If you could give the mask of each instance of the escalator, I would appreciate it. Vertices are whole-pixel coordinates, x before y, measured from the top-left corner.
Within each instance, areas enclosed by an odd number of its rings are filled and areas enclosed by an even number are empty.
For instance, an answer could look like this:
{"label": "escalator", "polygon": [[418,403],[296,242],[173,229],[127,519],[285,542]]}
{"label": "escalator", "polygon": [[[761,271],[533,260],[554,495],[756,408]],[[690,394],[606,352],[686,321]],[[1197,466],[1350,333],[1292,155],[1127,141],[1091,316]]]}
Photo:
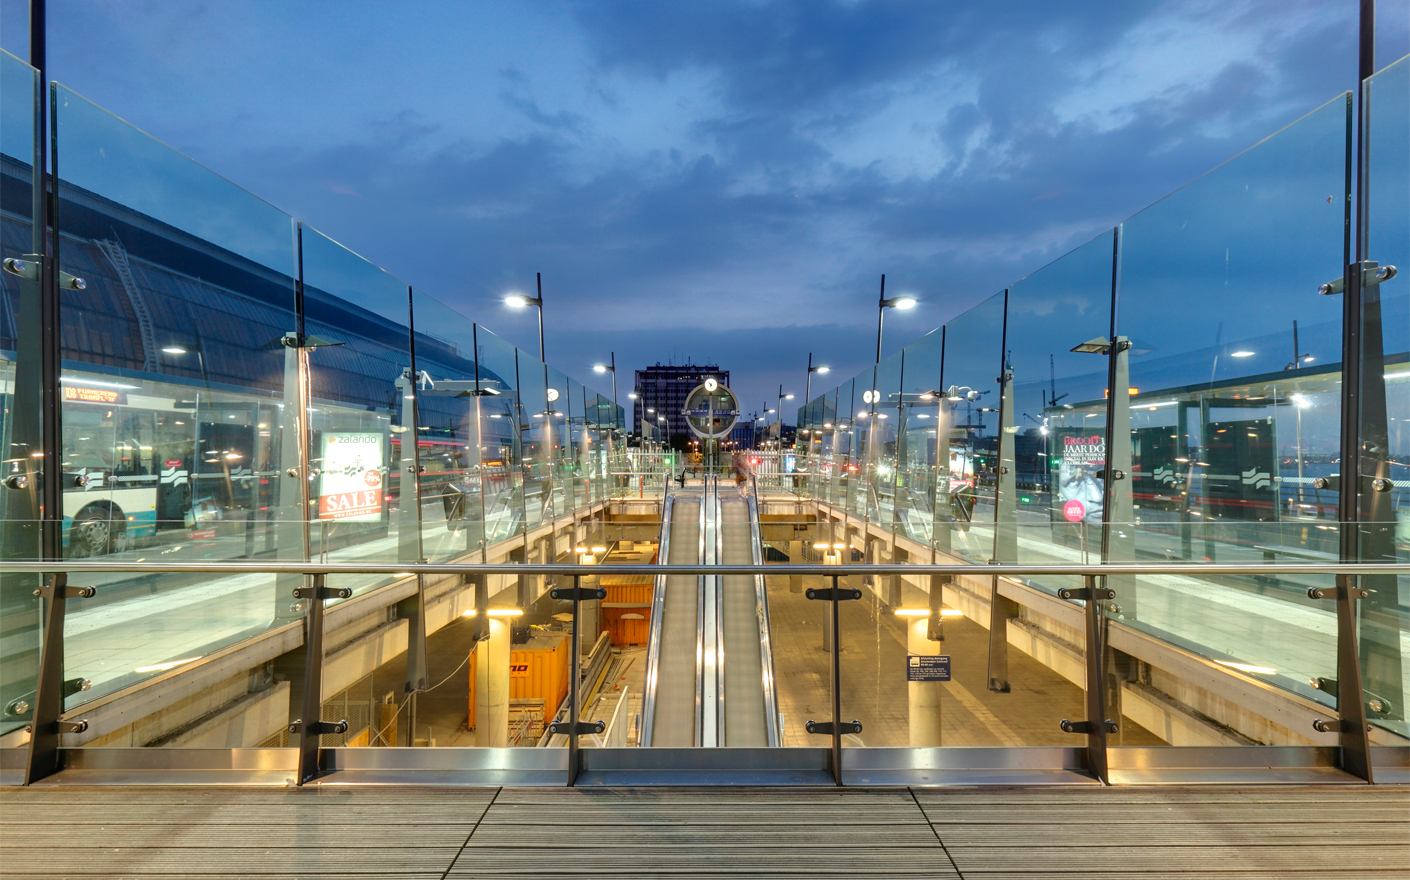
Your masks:
{"label": "escalator", "polygon": [[[648,650],[640,745],[655,747],[768,747],[780,744],[780,728],[774,691],[773,665],[764,577],[749,575],[670,576],[657,577]],[[700,495],[678,494],[667,499],[662,529],[660,556],[671,564],[760,564],[762,559],[757,496],[720,498],[717,481],[709,480]]]}
{"label": "escalator", "polygon": [[[648,648],[640,746],[689,747],[701,744],[700,674],[702,609],[702,577],[695,575],[658,576],[655,586]],[[704,502],[703,496],[675,495],[666,497],[658,557],[669,564],[698,564],[703,560]]]}
{"label": "escalator", "polygon": [[[779,745],[779,725],[774,696],[772,655],[766,593],[762,575],[720,575],[718,581],[718,609],[720,689],[719,745],[729,747],[766,747]],[[762,564],[757,492],[746,498],[729,496],[728,489],[725,497],[717,498],[717,558],[720,564]]]}

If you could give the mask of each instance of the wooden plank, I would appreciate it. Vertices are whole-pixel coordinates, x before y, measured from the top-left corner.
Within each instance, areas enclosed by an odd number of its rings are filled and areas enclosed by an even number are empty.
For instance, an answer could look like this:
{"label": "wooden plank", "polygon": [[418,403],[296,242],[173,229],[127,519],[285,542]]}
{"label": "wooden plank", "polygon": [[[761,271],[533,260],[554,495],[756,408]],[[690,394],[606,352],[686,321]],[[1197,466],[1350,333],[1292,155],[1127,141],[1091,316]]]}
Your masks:
{"label": "wooden plank", "polygon": [[797,806],[819,804],[915,804],[911,795],[906,789],[878,789],[819,787],[729,787],[658,788],[503,788],[495,800],[496,805],[528,805],[561,806],[607,803],[638,804],[777,804]]}
{"label": "wooden plank", "polygon": [[[70,876],[80,876],[88,880],[170,880],[174,877],[196,877],[202,880],[242,880],[251,876],[257,876],[264,880],[364,880],[368,875],[364,873],[349,873],[343,870],[327,872],[315,871],[302,871],[296,874],[290,873],[197,873],[194,869],[188,868],[180,871],[155,873],[143,871],[123,871],[119,873],[75,873]],[[444,880],[444,871],[422,872],[399,872],[383,875],[402,880]],[[4,875],[5,880],[54,880],[54,874],[15,873],[7,870]]]}
{"label": "wooden plank", "polygon": [[851,875],[862,872],[933,877],[958,877],[941,847],[905,849],[870,847],[840,848],[818,847],[775,849],[760,847],[741,847],[725,849],[707,845],[637,852],[590,847],[533,850],[517,847],[466,849],[446,876],[482,876],[531,870],[549,874],[618,876],[638,870],[661,874],[687,872],[759,876],[775,873],[795,873],[814,877],[820,871]]}
{"label": "wooden plank", "polygon": [[1294,847],[1278,846],[1244,846],[1050,847],[1043,848],[946,846],[947,851],[962,874],[987,871],[1087,871],[1091,876],[1103,871],[1171,870],[1176,866],[1204,874],[1238,870],[1342,872],[1367,868],[1404,871],[1410,863],[1410,845],[1383,844],[1377,847],[1350,848],[1343,846],[1306,845]]}
{"label": "wooden plank", "polygon": [[341,803],[407,805],[445,804],[486,805],[495,799],[497,788],[416,788],[369,786],[364,788],[334,789],[307,788],[287,789],[206,788],[190,786],[163,788],[133,787],[65,787],[40,785],[32,787],[0,789],[0,804],[42,803],[89,804],[284,804],[288,803],[311,804]]}
{"label": "wooden plank", "polygon": [[[1188,808],[1156,807],[1140,810],[1129,806],[1102,805],[1098,806],[1080,806],[1061,812],[1073,822],[1100,824],[1112,823],[1151,822],[1192,823],[1201,824],[1239,822],[1399,822],[1405,820],[1406,811],[1396,806],[1380,807],[1358,807],[1338,813],[1323,806],[1282,807],[1278,809],[1234,805],[1192,806]],[[1018,825],[1051,821],[1056,811],[1029,806],[977,805],[949,811],[925,810],[929,820],[935,825],[994,823]]]}
{"label": "wooden plank", "polygon": [[[392,845],[419,846],[462,846],[474,828],[474,824],[421,826],[385,825],[284,825],[265,823],[225,825],[154,825],[136,824],[118,825],[99,821],[82,824],[82,843],[87,846],[126,848],[287,847],[313,846],[358,849],[386,847]],[[0,840],[0,850],[48,846],[67,847],[75,843],[75,825],[50,823],[33,825],[12,822],[4,825]]]}
{"label": "wooden plank", "polygon": [[924,806],[936,805],[1000,803],[1012,805],[1026,804],[1155,803],[1257,803],[1262,804],[1285,803],[1395,803],[1410,806],[1410,790],[1403,786],[1328,785],[1324,786],[1269,786],[1229,788],[1212,786],[1176,787],[1146,787],[1124,786],[1098,787],[1056,787],[952,789],[913,789],[916,800]]}
{"label": "wooden plank", "polygon": [[845,825],[863,821],[880,824],[925,823],[925,816],[916,807],[871,807],[863,810],[853,807],[833,807],[768,805],[751,807],[738,806],[705,813],[698,807],[676,805],[657,807],[628,807],[613,809],[552,810],[529,806],[500,807],[496,805],[484,817],[482,825],[512,824],[525,826],[581,824],[604,825],[627,825],[640,823],[692,825],[707,821],[713,824],[753,824],[784,825],[807,822],[816,825]]}
{"label": "wooden plank", "polygon": [[1410,838],[1410,827],[1402,823],[1244,823],[1164,825],[1160,823],[1134,822],[1127,824],[1084,824],[966,825],[959,824],[935,826],[936,832],[946,845],[982,847],[1112,846],[1199,845],[1224,844],[1297,846],[1305,844],[1344,845],[1376,844]]}
{"label": "wooden plank", "polygon": [[410,826],[415,825],[460,825],[477,822],[484,809],[451,810],[444,808],[416,808],[405,806],[324,807],[305,805],[271,805],[240,807],[163,807],[125,808],[120,805],[76,809],[52,804],[18,806],[0,803],[0,827],[6,827],[17,818],[23,818],[26,823],[51,822],[71,825],[97,818],[110,825],[135,825],[176,822],[201,825],[252,824],[327,825],[358,824]]}
{"label": "wooden plank", "polygon": [[686,826],[650,825],[531,828],[519,826],[481,826],[467,844],[468,848],[520,846],[533,849],[575,847],[647,848],[669,846],[711,845],[723,848],[759,846],[765,847],[938,846],[934,832],[926,825],[903,826],[859,824],[821,829],[805,825],[774,828],[705,824]]}
{"label": "wooden plank", "polygon": [[41,869],[50,876],[81,876],[89,874],[170,873],[187,876],[215,873],[261,875],[318,872],[357,875],[383,875],[396,872],[425,873],[444,870],[451,865],[460,851],[459,847],[431,847],[416,849],[397,846],[389,839],[387,848],[350,851],[345,849],[311,846],[292,848],[213,847],[201,850],[151,848],[104,848],[80,847],[32,849],[14,848],[6,851],[6,864]]}

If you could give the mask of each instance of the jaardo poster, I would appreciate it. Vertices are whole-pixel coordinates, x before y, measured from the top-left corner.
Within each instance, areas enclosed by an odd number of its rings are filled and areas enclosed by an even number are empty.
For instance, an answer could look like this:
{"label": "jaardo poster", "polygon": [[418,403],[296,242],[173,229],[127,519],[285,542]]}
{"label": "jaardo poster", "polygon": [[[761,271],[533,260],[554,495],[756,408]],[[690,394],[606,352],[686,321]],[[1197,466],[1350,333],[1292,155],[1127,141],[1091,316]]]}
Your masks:
{"label": "jaardo poster", "polygon": [[322,456],[318,510],[320,518],[357,521],[375,521],[381,518],[383,486],[382,465],[384,458],[382,434],[324,432],[322,436]]}
{"label": "jaardo poster", "polygon": [[1100,526],[1103,501],[1103,483],[1098,474],[1105,466],[1106,451],[1104,435],[1087,430],[1056,428],[1053,433],[1054,453],[1050,461],[1055,471],[1052,519],[1056,521],[1082,522]]}

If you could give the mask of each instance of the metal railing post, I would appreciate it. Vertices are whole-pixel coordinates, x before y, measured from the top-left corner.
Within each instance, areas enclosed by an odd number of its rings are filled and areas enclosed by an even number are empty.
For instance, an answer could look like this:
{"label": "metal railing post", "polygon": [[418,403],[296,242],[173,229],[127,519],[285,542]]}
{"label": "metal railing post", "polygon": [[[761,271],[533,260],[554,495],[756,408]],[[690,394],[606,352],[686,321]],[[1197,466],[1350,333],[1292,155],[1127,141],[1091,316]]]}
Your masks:
{"label": "metal railing post", "polygon": [[839,579],[835,574],[832,578],[832,593],[830,603],[832,644],[831,659],[832,731],[832,766],[835,785],[842,786],[841,749],[842,723],[840,687],[841,689],[840,666]]}
{"label": "metal railing post", "polygon": [[579,591],[580,577],[574,574],[572,606],[573,626],[571,637],[571,665],[569,717],[570,727],[568,738],[568,773],[567,784],[570,788],[575,785],[580,769],[580,763],[578,735],[581,663],[580,648],[580,630],[581,626],[580,613],[581,600]]}
{"label": "metal railing post", "polygon": [[1105,784],[1110,784],[1107,757],[1107,734],[1115,724],[1106,718],[1104,662],[1105,633],[1103,629],[1105,600],[1098,597],[1097,576],[1089,575],[1083,579],[1089,595],[1085,602],[1086,700],[1087,716],[1091,724],[1087,736],[1088,769]]}
{"label": "metal railing post", "polygon": [[1087,735],[1087,769],[1104,784],[1109,784],[1107,745],[1107,733],[1117,733],[1117,724],[1105,716],[1103,661],[1104,633],[1102,627],[1104,620],[1104,601],[1115,597],[1110,589],[1096,587],[1097,575],[1085,572],[1083,589],[1060,589],[1057,594],[1063,600],[1084,599],[1085,661],[1085,702],[1086,720],[1075,722],[1064,719],[1059,724],[1063,732]]}
{"label": "metal railing post", "polygon": [[63,632],[67,598],[89,598],[97,592],[92,587],[76,588],[67,586],[67,574],[63,572],[49,573],[46,585],[35,591],[46,607],[39,668],[37,675],[29,748],[24,784],[30,785],[58,772],[60,768],[59,738],[61,733],[78,733],[88,728],[85,721],[61,722],[65,692]]}
{"label": "metal railing post", "polygon": [[321,769],[321,735],[345,733],[348,726],[347,721],[325,722],[321,721],[324,618],[324,600],[332,598],[349,598],[353,590],[347,588],[331,590],[326,587],[326,574],[317,573],[310,576],[311,585],[294,590],[294,597],[306,601],[304,642],[305,662],[301,715],[289,728],[289,733],[299,735],[297,784],[301,786],[317,776]]}

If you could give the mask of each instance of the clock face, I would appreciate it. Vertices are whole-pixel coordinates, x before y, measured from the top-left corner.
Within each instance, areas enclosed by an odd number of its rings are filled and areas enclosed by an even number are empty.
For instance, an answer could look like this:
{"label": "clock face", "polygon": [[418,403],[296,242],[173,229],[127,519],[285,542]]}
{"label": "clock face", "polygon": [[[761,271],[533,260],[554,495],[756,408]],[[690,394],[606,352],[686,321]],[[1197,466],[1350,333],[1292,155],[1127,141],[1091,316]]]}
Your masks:
{"label": "clock face", "polygon": [[690,392],[686,400],[683,413],[692,432],[698,437],[706,439],[717,439],[726,436],[738,421],[740,413],[738,401],[733,392],[713,378],[709,378]]}

